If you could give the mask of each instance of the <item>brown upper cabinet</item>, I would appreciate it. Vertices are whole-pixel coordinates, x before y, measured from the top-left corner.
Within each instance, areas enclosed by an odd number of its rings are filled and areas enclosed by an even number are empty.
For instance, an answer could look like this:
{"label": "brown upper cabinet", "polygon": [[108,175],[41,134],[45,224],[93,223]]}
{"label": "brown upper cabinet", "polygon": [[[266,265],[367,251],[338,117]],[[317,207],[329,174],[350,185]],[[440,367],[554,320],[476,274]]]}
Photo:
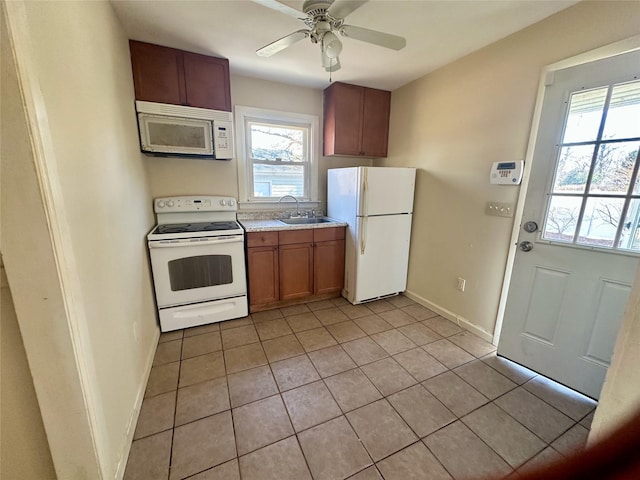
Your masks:
{"label": "brown upper cabinet", "polygon": [[130,49],[136,100],[191,106],[224,111],[231,111],[229,68],[229,60],[184,51],[152,44],[130,40]]}
{"label": "brown upper cabinet", "polygon": [[338,82],[335,82],[324,91],[324,155],[379,157],[387,157],[390,106],[391,92]]}

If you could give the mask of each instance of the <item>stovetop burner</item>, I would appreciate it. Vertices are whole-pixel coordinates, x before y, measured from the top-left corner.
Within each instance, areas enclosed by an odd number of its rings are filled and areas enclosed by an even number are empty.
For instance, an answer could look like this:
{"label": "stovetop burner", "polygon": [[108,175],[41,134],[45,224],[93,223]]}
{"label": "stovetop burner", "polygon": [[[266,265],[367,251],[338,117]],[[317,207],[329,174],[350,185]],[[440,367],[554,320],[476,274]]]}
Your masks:
{"label": "stovetop burner", "polygon": [[178,233],[192,232],[213,231],[233,230],[240,228],[236,221],[219,221],[217,222],[204,222],[192,223],[170,224],[166,224],[158,225],[157,229],[155,233],[159,234]]}

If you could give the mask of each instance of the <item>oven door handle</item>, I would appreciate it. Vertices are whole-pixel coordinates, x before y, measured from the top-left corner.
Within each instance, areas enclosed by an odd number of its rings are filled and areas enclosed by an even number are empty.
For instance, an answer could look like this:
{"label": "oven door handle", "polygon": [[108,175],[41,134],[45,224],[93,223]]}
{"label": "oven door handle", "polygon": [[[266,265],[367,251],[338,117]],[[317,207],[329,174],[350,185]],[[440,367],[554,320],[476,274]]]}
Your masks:
{"label": "oven door handle", "polygon": [[170,248],[190,246],[198,246],[217,245],[229,243],[243,243],[242,237],[238,238],[224,239],[213,240],[199,241],[187,241],[183,240],[178,242],[164,241],[155,241],[149,242],[149,248]]}

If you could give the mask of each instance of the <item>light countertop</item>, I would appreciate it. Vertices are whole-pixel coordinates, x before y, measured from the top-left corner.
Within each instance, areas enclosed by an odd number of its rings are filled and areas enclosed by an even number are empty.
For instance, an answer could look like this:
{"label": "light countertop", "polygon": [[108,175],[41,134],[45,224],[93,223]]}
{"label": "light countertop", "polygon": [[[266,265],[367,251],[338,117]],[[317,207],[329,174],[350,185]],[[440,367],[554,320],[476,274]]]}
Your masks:
{"label": "light countertop", "polygon": [[271,220],[238,220],[247,232],[260,232],[265,231],[288,230],[313,229],[324,228],[344,227],[348,225],[346,222],[334,221],[324,223],[304,224],[297,224],[293,225],[287,224],[275,219]]}

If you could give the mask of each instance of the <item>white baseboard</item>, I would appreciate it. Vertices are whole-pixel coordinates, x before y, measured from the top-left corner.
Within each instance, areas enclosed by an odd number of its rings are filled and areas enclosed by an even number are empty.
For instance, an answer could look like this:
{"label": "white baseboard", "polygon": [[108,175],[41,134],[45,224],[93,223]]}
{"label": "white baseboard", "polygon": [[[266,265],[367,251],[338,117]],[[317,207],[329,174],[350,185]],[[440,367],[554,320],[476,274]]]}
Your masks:
{"label": "white baseboard", "polygon": [[130,417],[125,436],[125,440],[122,449],[115,476],[115,480],[123,480],[128,459],[133,440],[134,435],[143,400],[156,351],[159,339],[160,332],[157,328],[153,341],[154,348],[150,349],[150,353],[147,359],[145,370],[144,380],[139,388],[133,410]]}
{"label": "white baseboard", "polygon": [[455,323],[459,326],[473,333],[483,339],[493,344],[493,334],[488,332],[461,316],[412,292],[407,290],[404,295],[431,310],[437,313],[441,316]]}

